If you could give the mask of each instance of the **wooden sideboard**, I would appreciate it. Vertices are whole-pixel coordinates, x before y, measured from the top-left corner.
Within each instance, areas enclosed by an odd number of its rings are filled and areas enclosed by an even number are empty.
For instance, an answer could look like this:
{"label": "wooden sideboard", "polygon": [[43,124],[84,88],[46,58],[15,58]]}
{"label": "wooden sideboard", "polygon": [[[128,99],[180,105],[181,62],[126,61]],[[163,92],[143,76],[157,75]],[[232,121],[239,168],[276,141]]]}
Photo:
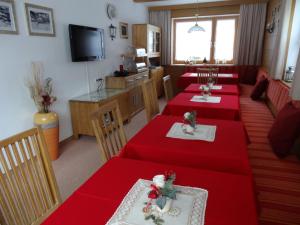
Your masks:
{"label": "wooden sideboard", "polygon": [[72,123],[73,133],[73,137],[77,139],[79,138],[79,135],[85,135],[94,136],[94,132],[92,126],[90,117],[92,113],[96,111],[101,106],[113,100],[117,100],[119,104],[120,109],[123,121],[129,120],[131,114],[129,104],[129,94],[127,89],[121,90],[123,89],[103,89],[99,92],[94,92],[87,94],[74,98],[69,101]]}
{"label": "wooden sideboard", "polygon": [[100,107],[110,101],[114,100],[118,101],[123,121],[129,120],[135,114],[140,111],[144,108],[143,97],[141,89],[139,82],[145,79],[149,79],[149,71],[144,71],[146,72],[131,75],[126,77],[116,77],[110,76],[106,77],[106,88],[99,91],[90,93],[74,98],[69,101],[73,132],[73,137],[77,139],[79,138],[79,135],[83,135],[94,136],[94,133],[90,117],[92,113],[96,111]]}

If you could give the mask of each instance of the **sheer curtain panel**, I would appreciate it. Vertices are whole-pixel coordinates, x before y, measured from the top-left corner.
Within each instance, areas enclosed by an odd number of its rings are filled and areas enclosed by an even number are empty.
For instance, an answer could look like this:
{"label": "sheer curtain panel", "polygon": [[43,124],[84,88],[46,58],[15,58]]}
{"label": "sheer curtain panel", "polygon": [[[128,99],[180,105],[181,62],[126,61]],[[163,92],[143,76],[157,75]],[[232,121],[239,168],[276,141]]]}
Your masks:
{"label": "sheer curtain panel", "polygon": [[244,4],[240,6],[240,15],[236,46],[235,57],[235,63],[239,65],[261,65],[262,56],[265,25],[266,16],[267,8],[267,3],[260,3],[256,4]]}
{"label": "sheer curtain panel", "polygon": [[161,59],[162,65],[170,65],[171,63],[171,11],[169,10],[165,10],[161,11],[149,11],[149,23],[153,25],[157,26],[161,28],[162,41],[161,46]]}

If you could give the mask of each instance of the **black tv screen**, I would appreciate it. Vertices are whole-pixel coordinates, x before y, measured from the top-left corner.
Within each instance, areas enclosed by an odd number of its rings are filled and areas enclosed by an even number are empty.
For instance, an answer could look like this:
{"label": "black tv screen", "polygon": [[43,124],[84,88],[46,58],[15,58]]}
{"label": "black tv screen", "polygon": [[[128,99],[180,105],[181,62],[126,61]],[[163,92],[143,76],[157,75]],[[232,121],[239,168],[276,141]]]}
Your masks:
{"label": "black tv screen", "polygon": [[88,61],[92,61],[101,60],[105,58],[104,45],[104,29],[82,26],[69,24],[69,31],[70,41],[72,60],[73,62]]}

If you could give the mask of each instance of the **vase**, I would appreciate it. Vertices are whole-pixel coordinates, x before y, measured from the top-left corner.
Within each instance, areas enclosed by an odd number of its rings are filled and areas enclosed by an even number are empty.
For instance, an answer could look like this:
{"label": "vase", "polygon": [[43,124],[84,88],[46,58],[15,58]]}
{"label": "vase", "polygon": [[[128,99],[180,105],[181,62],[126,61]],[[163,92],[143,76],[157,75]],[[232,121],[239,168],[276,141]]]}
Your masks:
{"label": "vase", "polygon": [[171,208],[173,200],[169,198],[166,200],[166,203],[163,209],[162,209],[158,206],[156,206],[156,210],[160,213],[163,213],[161,214],[168,212]]}
{"label": "vase", "polygon": [[195,131],[195,126],[193,126],[189,124],[183,124],[182,127],[183,132],[189,134],[193,134]]}
{"label": "vase", "polygon": [[50,156],[51,160],[56,160],[58,157],[59,153],[58,149],[59,139],[59,124],[58,115],[54,112],[50,112],[48,113],[36,113],[34,116],[34,123],[37,127],[38,124],[43,130],[43,132],[47,146]]}

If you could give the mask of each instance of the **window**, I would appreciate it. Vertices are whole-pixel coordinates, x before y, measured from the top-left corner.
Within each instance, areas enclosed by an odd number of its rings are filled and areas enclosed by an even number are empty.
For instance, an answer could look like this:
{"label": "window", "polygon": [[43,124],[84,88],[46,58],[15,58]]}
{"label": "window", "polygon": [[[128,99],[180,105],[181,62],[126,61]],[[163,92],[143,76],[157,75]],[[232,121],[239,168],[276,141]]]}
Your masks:
{"label": "window", "polygon": [[197,23],[204,28],[206,32],[198,32],[188,33],[189,28],[195,25],[195,19],[174,19],[174,29],[173,36],[174,44],[173,59],[173,63],[183,63],[187,60],[191,60],[195,61],[200,64],[205,57],[209,63],[233,63],[234,50],[234,46],[238,16],[230,16],[226,17],[222,17],[200,18]]}

